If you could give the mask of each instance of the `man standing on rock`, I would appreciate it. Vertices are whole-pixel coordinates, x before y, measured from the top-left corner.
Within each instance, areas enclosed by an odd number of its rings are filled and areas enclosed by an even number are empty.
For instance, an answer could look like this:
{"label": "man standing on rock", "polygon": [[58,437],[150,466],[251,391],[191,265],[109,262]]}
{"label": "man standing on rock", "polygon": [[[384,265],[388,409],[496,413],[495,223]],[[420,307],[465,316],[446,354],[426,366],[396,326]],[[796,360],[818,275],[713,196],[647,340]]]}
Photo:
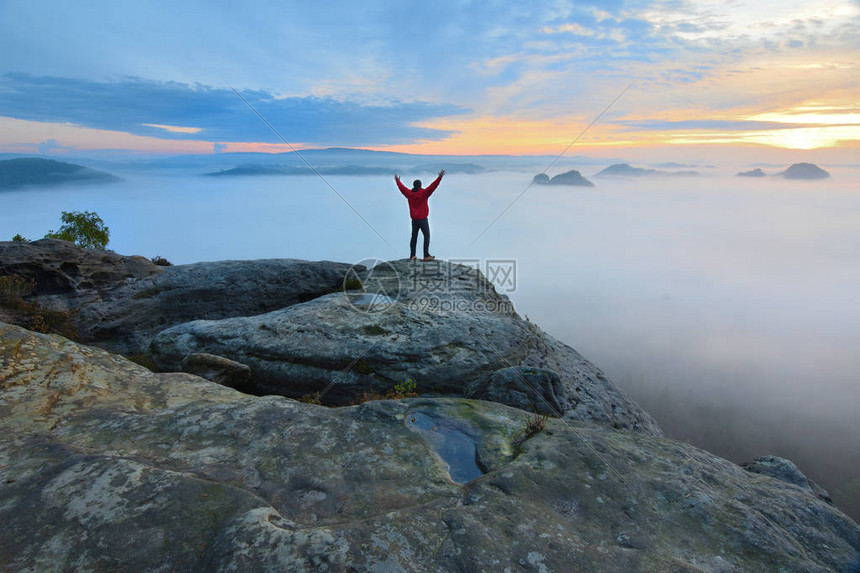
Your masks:
{"label": "man standing on rock", "polygon": [[416,247],[419,228],[423,235],[424,242],[423,247],[424,261],[431,261],[435,259],[429,252],[430,233],[428,219],[429,212],[428,199],[438,186],[445,172],[441,170],[436,178],[426,189],[421,187],[421,181],[416,179],[413,183],[413,189],[407,188],[401,181],[399,175],[395,174],[395,181],[400,191],[408,200],[412,225],[412,231],[410,243],[410,260],[416,260]]}

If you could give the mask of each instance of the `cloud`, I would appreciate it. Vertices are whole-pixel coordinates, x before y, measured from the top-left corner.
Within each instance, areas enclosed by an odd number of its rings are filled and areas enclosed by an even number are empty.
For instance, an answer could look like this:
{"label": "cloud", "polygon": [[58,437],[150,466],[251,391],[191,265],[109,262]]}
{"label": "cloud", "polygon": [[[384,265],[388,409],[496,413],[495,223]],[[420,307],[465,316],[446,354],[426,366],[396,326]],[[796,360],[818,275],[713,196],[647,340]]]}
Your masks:
{"label": "cloud", "polygon": [[221,153],[226,149],[227,145],[222,143],[217,142],[213,142],[213,152],[216,153]]}
{"label": "cloud", "polygon": [[740,120],[714,120],[710,119],[692,120],[677,120],[673,121],[667,120],[653,119],[651,120],[640,120],[616,121],[617,125],[644,131],[706,130],[723,131],[742,131],[788,129],[811,126],[806,125],[768,121]]}
{"label": "cloud", "polygon": [[39,155],[49,155],[51,152],[58,151],[60,152],[67,151],[75,148],[64,145],[55,139],[50,139],[39,144]]}
{"label": "cloud", "polygon": [[178,133],[195,134],[201,131],[201,128],[193,127],[172,126],[168,125],[150,124],[143,124],[144,126],[149,127],[159,128],[172,133]]}
{"label": "cloud", "polygon": [[[133,77],[110,82],[13,73],[0,76],[0,109],[5,117],[42,122],[69,123],[89,128],[127,132],[132,134],[170,139],[194,139],[245,142],[278,140],[275,136],[231,89],[204,85],[154,81]],[[371,105],[332,97],[281,97],[264,90],[239,90],[245,99],[291,143],[334,145],[364,145],[409,143],[416,140],[436,140],[445,138],[451,132],[416,126],[420,122],[466,113],[466,109],[459,106],[418,101],[411,102],[393,101]]]}
{"label": "cloud", "polygon": [[595,34],[594,30],[585,27],[580,24],[573,22],[575,23],[568,23],[554,27],[545,27],[542,31],[547,34],[564,33],[568,33],[580,36],[592,36]]}
{"label": "cloud", "polygon": [[[814,5],[776,0],[718,3],[695,0],[630,0],[516,3],[443,1],[428,3],[374,0],[359,3],[291,4],[288,10],[275,0],[260,0],[250,10],[192,0],[163,7],[141,2],[134,5],[98,0],[73,7],[58,1],[6,3],[0,23],[0,52],[14,56],[0,62],[0,115],[42,122],[59,122],[150,137],[172,145],[196,141],[209,150],[214,142],[279,144],[279,140],[222,82],[229,80],[292,144],[390,147],[444,141],[460,126],[444,120],[495,117],[529,121],[557,120],[597,114],[632,79],[636,86],[600,123],[610,123],[614,116],[684,118],[695,108],[705,117],[732,118],[726,110],[765,111],[817,98],[838,103],[857,87],[854,54],[860,21],[857,1],[822,0]],[[40,134],[26,139],[32,144],[58,135]]]}

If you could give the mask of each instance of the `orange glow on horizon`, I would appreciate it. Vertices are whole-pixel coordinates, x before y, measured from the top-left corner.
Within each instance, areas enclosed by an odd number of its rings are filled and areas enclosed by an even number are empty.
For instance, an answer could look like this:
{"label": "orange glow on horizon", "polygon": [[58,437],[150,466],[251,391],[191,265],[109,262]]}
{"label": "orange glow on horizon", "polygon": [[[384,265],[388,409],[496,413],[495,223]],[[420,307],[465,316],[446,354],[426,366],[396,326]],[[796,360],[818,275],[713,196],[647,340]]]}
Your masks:
{"label": "orange glow on horizon", "polygon": [[[580,119],[536,120],[519,120],[495,117],[484,117],[466,120],[448,119],[421,124],[421,127],[453,131],[451,136],[443,140],[384,146],[373,146],[368,149],[407,153],[457,155],[551,155],[560,153],[587,127],[587,122]],[[593,151],[599,148],[637,145],[648,143],[614,135],[618,130],[612,126],[599,127],[595,125],[573,146],[581,151],[587,149]]]}
{"label": "orange glow on horizon", "polygon": [[[854,111],[858,106],[814,106],[800,104],[775,111],[734,110],[715,117],[701,110],[652,114],[625,119],[633,121],[653,120],[659,122],[697,121],[704,118],[721,121],[750,122],[750,129],[726,130],[705,128],[639,130],[616,124],[594,124],[572,148],[571,153],[600,153],[608,149],[713,144],[731,146],[755,144],[781,149],[855,148],[860,140],[860,115]],[[494,117],[482,117],[470,119],[452,118],[420,124],[421,127],[451,131],[452,135],[447,139],[386,146],[371,146],[370,149],[421,154],[470,155],[492,154],[529,155],[550,155],[562,152],[582,131],[588,123],[579,118],[561,118],[557,120],[522,120]],[[779,128],[762,129],[755,123],[764,121],[785,125]]]}
{"label": "orange glow on horizon", "polygon": [[[568,149],[567,154],[601,156],[661,148],[698,147],[703,145],[740,148],[752,145],[769,147],[775,150],[856,149],[860,144],[860,105],[809,100],[766,110],[743,109],[725,110],[717,117],[704,110],[669,110],[623,118],[617,123],[597,122],[574,145],[569,146],[588,124],[587,118],[577,117],[533,120],[500,117],[444,118],[418,125],[428,128],[448,131],[452,134],[445,139],[419,141],[407,144],[353,146],[361,149],[432,155],[557,155]],[[0,151],[37,153],[43,143],[54,140],[58,143],[49,153],[60,155],[75,151],[107,150],[159,154],[195,154],[230,153],[264,153],[273,154],[314,148],[339,147],[337,141],[313,145],[305,143],[229,142],[165,139],[122,132],[86,128],[72,124],[37,122],[0,117]],[[632,126],[629,122],[653,121],[656,127],[662,122],[697,121],[702,120],[732,121],[740,126],[734,129],[691,127],[687,129],[646,129]],[[763,121],[785,126],[780,128],[762,129]],[[743,122],[749,122],[749,129],[743,129]]]}

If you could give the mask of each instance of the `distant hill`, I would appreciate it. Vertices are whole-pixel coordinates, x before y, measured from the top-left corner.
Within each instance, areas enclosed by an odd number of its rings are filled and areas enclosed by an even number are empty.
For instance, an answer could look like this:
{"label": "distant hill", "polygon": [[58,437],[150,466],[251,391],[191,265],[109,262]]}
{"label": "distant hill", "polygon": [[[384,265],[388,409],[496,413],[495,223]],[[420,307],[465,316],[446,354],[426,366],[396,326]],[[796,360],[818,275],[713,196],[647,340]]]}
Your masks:
{"label": "distant hill", "polygon": [[[367,166],[359,165],[327,166],[314,166],[317,172],[323,175],[342,175],[351,176],[374,175],[393,175],[397,173],[436,173],[443,169],[449,174],[474,174],[483,173],[487,171],[484,167],[471,163],[441,163],[425,164],[410,168],[398,169],[394,167]],[[204,174],[208,176],[244,176],[267,175],[303,175],[314,174],[314,171],[306,166],[291,166],[268,164],[245,164],[233,168]]]}
{"label": "distant hill", "polygon": [[617,176],[628,177],[632,177],[651,176],[660,173],[654,169],[636,168],[624,163],[609,166],[596,174],[597,177]]}
{"label": "distant hill", "polygon": [[830,174],[825,170],[812,163],[797,163],[792,165],[785,171],[780,174],[783,177],[787,179],[802,180],[810,180],[825,179],[830,177]]}
{"label": "distant hill", "polygon": [[107,173],[79,165],[41,158],[29,157],[0,160],[0,190],[7,190],[30,186],[53,186],[68,183],[86,182],[91,183],[105,183],[119,181],[120,179]]}
{"label": "distant hill", "polygon": [[[265,175],[284,175],[287,168],[281,166],[255,165],[241,165],[231,169],[221,170],[217,172],[206,173],[205,176],[242,176]],[[306,172],[310,173],[309,168]],[[299,169],[297,168],[288,168],[291,169]]]}
{"label": "distant hill", "polygon": [[695,171],[665,171],[653,169],[639,168],[631,166],[625,163],[611,165],[596,174],[597,177],[653,177],[657,176],[661,177],[670,176],[699,176],[700,174]]}
{"label": "distant hill", "polygon": [[572,170],[559,174],[550,179],[546,174],[542,173],[533,177],[533,183],[541,185],[564,185],[571,186],[594,187],[593,183],[581,175],[578,170]]}
{"label": "distant hill", "polygon": [[256,165],[305,167],[302,157],[316,168],[351,165],[360,165],[392,168],[402,175],[408,175],[413,166],[428,168],[430,173],[444,168],[448,173],[474,173],[475,165],[486,171],[542,169],[551,162],[557,159],[559,167],[570,168],[582,165],[597,166],[607,162],[622,162],[620,158],[600,159],[577,156],[557,158],[549,155],[445,155],[410,154],[395,152],[345,148],[301,149],[298,155],[294,152],[276,153],[265,153],[229,152],[132,159],[117,163],[118,168],[140,170],[160,170],[169,169],[179,171],[200,170],[199,174],[231,169],[237,166]]}
{"label": "distant hill", "polygon": [[[243,165],[230,169],[204,174],[208,176],[249,176],[272,175],[313,175],[315,171],[305,166],[299,167],[289,166],[249,164],[251,165]],[[316,167],[316,172],[325,175],[395,175],[396,169],[381,167],[369,167],[348,165],[337,167]]]}
{"label": "distant hill", "polygon": [[422,173],[437,173],[441,170],[445,170],[447,174],[479,174],[489,171],[480,165],[472,163],[454,163],[440,162],[438,163],[420,165],[404,171]]}
{"label": "distant hill", "polygon": [[689,169],[696,168],[717,169],[717,166],[710,164],[684,164],[673,162],[669,162],[665,163],[661,163],[651,164],[651,166],[660,169]]}
{"label": "distant hill", "polygon": [[742,177],[765,177],[766,175],[763,170],[759,168],[747,171],[739,172],[735,176]]}

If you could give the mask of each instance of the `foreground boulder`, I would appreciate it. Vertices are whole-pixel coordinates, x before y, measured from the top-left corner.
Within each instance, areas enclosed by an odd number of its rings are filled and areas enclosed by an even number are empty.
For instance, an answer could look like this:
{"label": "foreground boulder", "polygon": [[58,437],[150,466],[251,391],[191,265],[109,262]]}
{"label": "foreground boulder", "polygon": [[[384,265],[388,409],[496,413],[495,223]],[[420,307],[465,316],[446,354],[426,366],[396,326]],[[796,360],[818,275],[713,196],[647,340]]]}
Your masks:
{"label": "foreground boulder", "polygon": [[36,282],[32,296],[56,299],[55,303],[61,306],[74,308],[96,297],[98,292],[114,288],[128,279],[138,279],[161,273],[164,269],[142,256],[123,256],[112,252],[83,249],[70,242],[56,239],[43,239],[25,243],[5,241],[0,242],[0,276],[17,275]]}
{"label": "foreground boulder", "polygon": [[353,265],[324,261],[315,262],[293,259],[268,259],[249,261],[220,261],[161,267],[142,257],[128,257],[107,252],[81,249],[70,242],[46,239],[28,243],[0,242],[0,276],[18,274],[38,282],[32,298],[51,308],[76,311],[74,318],[79,339],[129,356],[144,353],[152,336],[170,326],[193,320],[255,315],[309,300],[342,289],[344,276]]}
{"label": "foreground boulder", "polygon": [[359,406],[331,409],[274,396],[252,397],[188,374],[157,374],[104,351],[0,323],[0,570],[270,571],[482,571],[501,570],[576,571],[853,571],[859,565],[860,526],[804,487],[748,471],[687,444],[586,423],[549,419],[544,425],[526,412],[494,403],[450,398],[369,402]]}
{"label": "foreground boulder", "polygon": [[[420,395],[482,397],[575,420],[594,421],[611,426],[659,436],[660,430],[652,418],[607,379],[599,369],[569,347],[517,315],[509,298],[502,296],[476,268],[440,261],[429,264],[401,260],[382,263],[361,274],[364,293],[339,292],[262,315],[217,320],[197,320],[168,328],[154,337],[149,350],[160,370],[180,370],[184,358],[197,352],[218,355],[249,366],[254,374],[254,393],[283,395],[295,398],[322,392],[324,404],[346,405],[363,393],[382,394],[411,379]],[[548,378],[530,380],[519,368],[546,370]],[[499,381],[509,381],[509,389],[499,388]]]}
{"label": "foreground boulder", "polygon": [[771,455],[757,458],[751,462],[748,462],[741,465],[744,469],[751,472],[769,476],[798,486],[808,490],[818,497],[829,503],[833,503],[829,493],[820,486],[807,478],[791,460]]}
{"label": "foreground boulder", "polygon": [[343,278],[352,265],[325,261],[315,262],[292,259],[267,259],[250,261],[220,261],[168,267],[160,274],[125,283],[103,294],[100,299],[79,307],[78,323],[80,339],[126,354],[137,354],[145,351],[151,337],[167,327],[198,319],[212,320],[238,316],[250,316],[300,303],[343,288]]}

